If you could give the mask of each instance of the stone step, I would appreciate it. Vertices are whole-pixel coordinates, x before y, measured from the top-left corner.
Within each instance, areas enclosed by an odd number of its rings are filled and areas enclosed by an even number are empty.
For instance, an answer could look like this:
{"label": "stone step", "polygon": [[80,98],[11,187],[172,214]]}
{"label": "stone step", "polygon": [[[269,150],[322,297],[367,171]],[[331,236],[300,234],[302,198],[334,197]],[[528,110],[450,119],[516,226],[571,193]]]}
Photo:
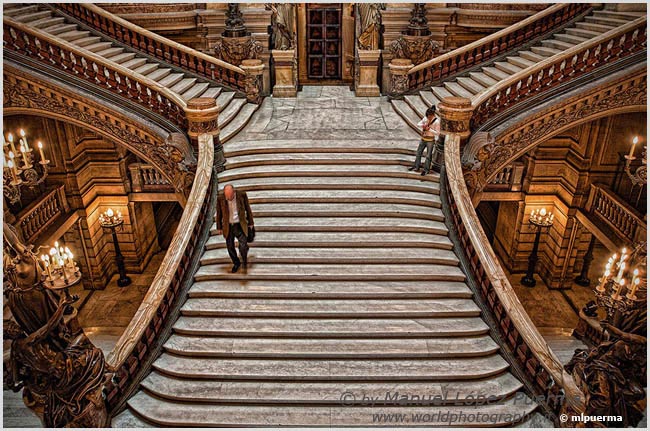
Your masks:
{"label": "stone step", "polygon": [[132,52],[122,52],[118,54],[109,58],[110,61],[121,64],[126,62],[134,58],[136,54]]}
{"label": "stone step", "polygon": [[3,16],[12,17],[29,14],[30,13],[35,12],[39,10],[40,5],[36,4],[28,5],[17,5],[9,3],[5,3],[3,6]]}
{"label": "stone step", "polygon": [[454,95],[444,87],[433,87],[431,88],[432,92],[437,99],[442,100],[446,97],[453,97]]}
{"label": "stone step", "polygon": [[516,66],[515,65],[508,62],[500,62],[498,61],[494,63],[495,67],[496,68],[501,71],[510,75],[516,74],[517,73],[523,70],[523,68]]}
{"label": "stone step", "polygon": [[381,140],[321,140],[309,141],[297,139],[295,140],[266,140],[230,142],[224,146],[224,151],[227,158],[243,155],[294,153],[298,152],[311,154],[322,153],[353,153],[357,152],[366,153],[374,153],[405,154],[414,155],[420,140],[408,140],[404,139],[398,140],[391,139]]}
{"label": "stone step", "polygon": [[230,103],[234,98],[235,94],[234,92],[224,91],[222,91],[217,98],[217,105],[221,113]]}
{"label": "stone step", "polygon": [[478,394],[488,394],[494,396],[493,400],[504,399],[520,390],[522,386],[514,377],[506,373],[480,380],[460,381],[440,383],[430,382],[366,382],[346,383],[344,387],[339,383],[327,382],[274,382],[260,381],[256,382],[217,380],[186,380],[168,376],[154,371],[142,382],[142,386],[149,392],[163,399],[189,402],[195,404],[205,403],[220,404],[229,402],[247,404],[251,403],[325,405],[341,405],[341,397],[343,391],[353,394],[355,399],[345,400],[351,405],[363,405],[372,402],[376,405],[390,406],[409,400],[414,404],[436,406],[449,405],[470,399]]}
{"label": "stone step", "polygon": [[342,165],[353,164],[358,165],[362,164],[373,165],[393,165],[398,164],[404,166],[409,166],[413,164],[414,158],[410,155],[382,153],[322,153],[321,154],[303,153],[257,154],[235,156],[227,158],[226,169],[232,169],[241,167],[254,166],[283,165],[289,164],[302,165],[322,165],[327,164]]}
{"label": "stone step", "polygon": [[[437,249],[413,249],[409,247],[394,247],[390,249],[381,247],[358,249],[353,248],[315,247],[300,248],[292,247],[256,248],[253,243],[248,256],[249,265],[274,264],[365,264],[369,265],[388,264],[403,264],[458,265],[458,259],[452,251]],[[231,261],[225,248],[206,250],[201,258],[201,265],[226,264]]]}
{"label": "stone step", "polygon": [[404,191],[397,193],[387,190],[260,190],[247,193],[250,204],[257,203],[372,203],[405,204],[441,208],[440,196],[434,194]]}
{"label": "stone step", "polygon": [[42,29],[65,23],[65,18],[53,16],[48,16],[50,17],[45,17],[41,19],[33,21],[29,23],[30,27],[40,29]]}
{"label": "stone step", "polygon": [[534,46],[530,48],[532,52],[533,52],[542,56],[546,57],[550,57],[554,55],[558,54],[562,52],[562,50],[544,46],[540,46],[538,47]]}
{"label": "stone step", "polygon": [[104,51],[112,47],[112,42],[107,41],[109,42],[100,42],[86,46],[83,48],[94,53],[98,53],[102,51]]}
{"label": "stone step", "polygon": [[601,33],[601,34],[606,32],[612,30],[612,26],[595,23],[591,22],[584,21],[582,22],[576,22],[575,26],[577,28],[589,30],[595,32]]}
{"label": "stone step", "polygon": [[425,116],[427,108],[431,105],[427,105],[422,98],[418,95],[404,95],[404,99],[407,103],[414,111],[418,117],[422,118]]}
{"label": "stone step", "polygon": [[439,102],[440,102],[438,98],[429,90],[423,90],[419,92],[420,96],[426,105],[427,107],[434,106],[435,104],[436,108]]}
{"label": "stone step", "polygon": [[259,217],[378,217],[384,218],[389,217],[411,218],[442,221],[444,218],[441,209],[416,205],[379,203],[299,203],[283,204],[275,203],[273,204],[256,204],[252,205],[253,214]]}
{"label": "stone step", "polygon": [[454,96],[468,98],[472,98],[473,94],[469,91],[459,84],[455,82],[445,82],[444,85],[447,90]]}
{"label": "stone step", "polygon": [[36,21],[41,19],[48,18],[52,16],[52,12],[49,10],[34,10],[32,11],[22,12],[11,16],[12,19],[18,22],[29,24],[32,21]]}
{"label": "stone step", "polygon": [[612,29],[626,24],[631,21],[626,19],[612,18],[601,15],[596,15],[592,16],[585,16],[585,22],[593,23],[611,27]]}
{"label": "stone step", "polygon": [[124,48],[120,47],[111,47],[104,50],[97,51],[96,54],[100,56],[108,59],[121,53],[124,52]]}
{"label": "stone step", "polygon": [[219,317],[296,318],[398,318],[476,317],[480,315],[480,310],[472,300],[464,299],[432,299],[378,300],[364,299],[360,300],[281,299],[199,298],[189,298],[181,308],[181,315],[188,316]]}
{"label": "stone step", "polygon": [[195,282],[190,288],[189,296],[193,298],[221,298],[225,297],[250,298],[289,298],[358,299],[366,298],[371,299],[442,298],[471,298],[472,294],[468,286],[463,282],[452,282],[448,281],[430,282],[399,281],[341,282],[315,281],[269,281],[249,280],[245,281],[216,280],[212,281]]}
{"label": "stone step", "polygon": [[[256,217],[255,222],[256,232],[373,232],[410,232],[447,235],[448,231],[443,222],[422,219],[404,218],[392,218],[342,217],[335,219],[307,217],[288,217],[284,218],[276,217]],[[216,235],[216,225],[212,225],[211,233]]]}
{"label": "stone step", "polygon": [[465,281],[465,276],[458,266],[413,264],[405,265],[388,264],[380,265],[365,265],[343,264],[330,265],[322,264],[258,264],[249,266],[248,269],[234,274],[230,272],[231,264],[202,265],[195,274],[194,281],[225,280],[269,280],[356,281],[371,281],[375,280],[394,281],[406,280],[419,281]]}
{"label": "stone step", "polygon": [[260,106],[250,103],[245,103],[239,112],[233,120],[228,122],[226,126],[222,128],[219,136],[222,143],[226,142],[236,135],[239,131],[243,129]]}
{"label": "stone step", "polygon": [[78,26],[75,24],[69,24],[64,23],[60,24],[57,24],[50,27],[46,27],[42,29],[43,31],[52,35],[57,35],[61,33],[64,33],[75,30]]}
{"label": "stone step", "polygon": [[639,11],[638,12],[632,11],[621,12],[621,11],[600,10],[596,10],[593,12],[593,16],[603,17],[608,18],[622,20],[627,21],[631,21],[646,15],[646,13]]}
{"label": "stone step", "polygon": [[[243,107],[247,104],[246,99],[233,99],[219,114],[219,127],[224,128],[234,119]],[[223,97],[223,94],[220,96],[218,97]],[[218,106],[223,106],[222,104]]]}
{"label": "stone step", "polygon": [[209,88],[210,84],[208,83],[198,83],[193,86],[188,90],[184,92],[181,96],[185,101],[188,101],[192,99],[197,97],[203,93]]}
{"label": "stone step", "polygon": [[565,29],[565,31],[568,35],[569,34],[590,39],[598,36],[602,33],[596,31],[586,30],[588,29],[574,28],[569,28]]}
{"label": "stone step", "polygon": [[88,37],[75,40],[75,45],[79,46],[80,47],[87,47],[87,46],[95,44],[101,41],[101,37],[95,36],[90,36]]}
{"label": "stone step", "polygon": [[364,178],[371,177],[408,179],[419,182],[438,182],[440,176],[436,173],[423,176],[416,172],[408,171],[406,167],[397,165],[388,165],[378,169],[371,165],[362,164],[356,165],[351,164],[342,166],[334,165],[287,165],[259,166],[251,166],[227,170],[218,175],[221,183],[241,179],[253,178],[260,179],[279,177],[298,177],[304,179],[315,177],[343,177],[353,181]]}
{"label": "stone step", "polygon": [[146,421],[142,419],[133,411],[128,408],[115,415],[111,420],[110,427],[119,429],[124,428],[150,428],[156,426],[150,422]]}
{"label": "stone step", "polygon": [[76,40],[90,36],[90,32],[89,31],[85,31],[73,30],[74,31],[70,31],[57,34],[57,38],[58,37],[69,42],[75,42]]}
{"label": "stone step", "polygon": [[518,53],[520,57],[524,58],[536,63],[541,61],[547,58],[543,56],[535,53],[531,51],[523,50],[525,51],[519,51]]}
{"label": "stone step", "polygon": [[213,86],[214,87],[210,87],[199,97],[210,98],[214,98],[216,99],[220,94],[222,90],[222,88],[221,87]]}
{"label": "stone step", "polygon": [[501,402],[483,403],[477,406],[399,406],[387,408],[386,406],[357,407],[345,406],[316,406],[220,405],[166,401],[150,395],[144,391],[140,391],[128,401],[128,406],[148,421],[160,426],[181,427],[326,427],[376,427],[378,422],[385,422],[395,430],[394,423],[399,422],[400,427],[405,426],[401,421],[406,421],[407,426],[449,427],[450,417],[455,417],[454,426],[463,427],[490,427],[509,426],[525,419],[536,410],[537,404],[524,395],[514,401],[510,399]]}
{"label": "stone step", "polygon": [[146,58],[134,58],[130,60],[123,63],[122,62],[122,66],[133,70],[138,68],[146,64],[147,60]]}
{"label": "stone step", "polygon": [[554,38],[558,39],[558,40],[574,44],[579,44],[585,41],[589,40],[589,38],[587,38],[570,34],[566,33],[568,34],[556,34],[555,33]]}
{"label": "stone step", "polygon": [[506,79],[511,75],[495,67],[482,67],[481,69],[483,73],[496,81],[500,81]]}
{"label": "stone step", "polygon": [[472,80],[485,87],[490,87],[496,84],[499,80],[493,78],[485,73],[481,72],[470,72],[469,75]]}
{"label": "stone step", "polygon": [[487,88],[472,78],[464,77],[457,78],[457,83],[467,90],[473,95],[474,95],[483,91]]}
{"label": "stone step", "polygon": [[153,368],[167,375],[186,378],[241,380],[250,380],[341,381],[358,380],[361,375],[365,381],[441,381],[468,380],[486,378],[503,373],[510,366],[497,354],[474,358],[437,358],[413,360],[350,360],[322,359],[302,360],[203,358],[184,357],[164,353],[153,363]]}
{"label": "stone step", "polygon": [[561,50],[566,50],[571,48],[575,46],[577,44],[554,39],[549,39],[541,41],[541,45]]}
{"label": "stone step", "polygon": [[417,125],[421,118],[418,115],[408,103],[404,100],[392,100],[391,103],[394,109],[401,118],[412,128],[416,130],[419,129]]}
{"label": "stone step", "polygon": [[170,88],[183,79],[184,75],[183,73],[171,73],[164,78],[158,81],[160,85]]}
{"label": "stone step", "polygon": [[181,94],[188,90],[193,86],[194,86],[197,80],[196,78],[183,78],[172,86],[168,86],[172,92],[174,92],[180,95]]}
{"label": "stone step", "polygon": [[133,70],[137,73],[146,76],[151,74],[155,71],[158,70],[159,66],[157,63],[147,63]]}
{"label": "stone step", "polygon": [[506,58],[508,62],[520,68],[524,69],[532,66],[536,64],[536,62],[532,61],[520,56],[508,56]]}
{"label": "stone step", "polygon": [[149,74],[147,74],[147,77],[152,80],[157,81],[161,80],[167,77],[172,71],[172,69],[168,68],[159,68]]}

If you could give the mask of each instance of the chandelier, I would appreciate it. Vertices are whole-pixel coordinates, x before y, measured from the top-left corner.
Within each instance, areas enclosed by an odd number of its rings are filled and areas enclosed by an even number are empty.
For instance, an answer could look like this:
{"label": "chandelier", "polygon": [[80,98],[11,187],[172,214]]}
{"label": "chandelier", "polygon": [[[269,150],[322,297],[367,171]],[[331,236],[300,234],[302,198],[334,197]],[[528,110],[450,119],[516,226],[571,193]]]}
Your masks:
{"label": "chandelier", "polygon": [[632,142],[632,146],[628,155],[625,156],[626,161],[625,164],[625,171],[634,186],[643,186],[647,184],[647,169],[646,162],[647,164],[646,156],[647,146],[644,146],[642,154],[642,162],[640,166],[636,169],[634,173],[631,172],[631,163],[637,159],[634,155],[635,148],[639,141],[639,137],[635,136]]}
{"label": "chandelier", "polygon": [[80,270],[76,263],[73,259],[73,255],[69,248],[64,245],[60,246],[58,241],[55,241],[54,246],[50,249],[49,254],[45,254],[41,255],[41,260],[45,268],[44,281],[45,287],[54,290],[65,289],[79,282],[81,278]]}
{"label": "chandelier", "polygon": [[44,182],[48,175],[50,161],[45,158],[43,150],[44,146],[40,140],[37,144],[40,156],[40,161],[35,165],[35,159],[33,154],[33,150],[29,145],[24,129],[20,129],[19,133],[20,137],[18,142],[19,146],[17,150],[14,140],[14,134],[8,133],[6,139],[3,137],[4,168],[3,171],[3,192],[5,196],[12,205],[20,202],[21,196],[21,189],[24,185],[30,188],[34,188]]}

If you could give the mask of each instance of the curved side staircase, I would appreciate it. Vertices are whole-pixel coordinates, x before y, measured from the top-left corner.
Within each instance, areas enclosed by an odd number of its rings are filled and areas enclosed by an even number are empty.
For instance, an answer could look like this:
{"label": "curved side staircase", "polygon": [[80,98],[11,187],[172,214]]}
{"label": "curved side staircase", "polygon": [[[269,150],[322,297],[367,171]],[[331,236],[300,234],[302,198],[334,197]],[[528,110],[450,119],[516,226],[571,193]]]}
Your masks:
{"label": "curved side staircase", "polygon": [[3,5],[3,16],[26,25],[33,29],[98,55],[109,61],[120,65],[152,80],[169,89],[186,101],[198,97],[214,98],[221,110],[219,115],[220,137],[222,142],[229,140],[246,125],[258,106],[247,102],[245,98],[236,98],[236,93],[214,84],[203,78],[197,77],[173,66],[167,65],[156,59],[145,55],[132,48],[117,42],[93,29],[86,29],[59,11],[45,4],[14,4]]}

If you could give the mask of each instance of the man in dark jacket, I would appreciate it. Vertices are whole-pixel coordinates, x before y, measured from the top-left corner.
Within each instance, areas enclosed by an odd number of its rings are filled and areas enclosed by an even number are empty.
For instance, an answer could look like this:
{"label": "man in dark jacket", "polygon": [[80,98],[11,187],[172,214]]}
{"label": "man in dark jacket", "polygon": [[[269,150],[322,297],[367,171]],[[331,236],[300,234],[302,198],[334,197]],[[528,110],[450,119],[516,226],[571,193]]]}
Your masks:
{"label": "man in dark jacket", "polygon": [[[247,194],[243,191],[237,192],[232,185],[226,185],[223,190],[223,193],[218,193],[216,218],[217,232],[225,237],[228,252],[233,263],[232,272],[237,272],[241,265],[247,266],[248,240],[249,229],[254,228],[253,214],[248,199]],[[234,243],[236,237],[239,243],[239,250],[241,257],[241,262],[238,257]]]}

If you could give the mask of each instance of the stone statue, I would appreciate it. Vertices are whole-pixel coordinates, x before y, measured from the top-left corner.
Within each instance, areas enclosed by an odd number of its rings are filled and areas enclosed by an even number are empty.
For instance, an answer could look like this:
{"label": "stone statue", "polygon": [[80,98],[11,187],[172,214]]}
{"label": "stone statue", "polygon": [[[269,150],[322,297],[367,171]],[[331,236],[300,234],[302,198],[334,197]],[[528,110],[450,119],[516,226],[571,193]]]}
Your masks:
{"label": "stone statue", "polygon": [[272,16],[271,21],[273,30],[272,39],[272,43],[275,50],[287,50],[294,49],[296,44],[295,27],[295,5],[288,3],[265,3],[265,9],[272,11]]}
{"label": "stone statue", "polygon": [[601,326],[610,334],[610,339],[589,350],[579,348],[565,368],[574,378],[578,386],[586,395],[586,408],[585,415],[596,416],[622,416],[622,422],[594,422],[585,424],[591,427],[621,427],[636,426],[642,418],[644,409],[643,402],[646,396],[643,388],[646,380],[647,366],[647,346],[646,329],[647,309],[643,308],[627,314],[618,328],[606,322],[601,322]]}
{"label": "stone statue", "polygon": [[386,9],[385,3],[360,3],[358,6],[359,17],[358,18],[360,25],[358,40],[359,48],[365,50],[374,50],[379,49],[380,30],[381,22],[381,11]]}
{"label": "stone statue", "polygon": [[16,391],[23,390],[23,400],[41,419],[45,427],[103,427],[107,425],[107,412],[103,397],[102,390],[108,376],[103,353],[91,343],[79,326],[76,317],[64,316],[67,308],[79,298],[65,294],[58,296],[42,284],[42,269],[36,255],[23,243],[13,227],[4,222],[3,229],[4,260],[3,264],[4,282],[3,286],[9,308],[15,321],[4,321],[4,338],[12,340],[9,364],[5,364],[5,385]]}

